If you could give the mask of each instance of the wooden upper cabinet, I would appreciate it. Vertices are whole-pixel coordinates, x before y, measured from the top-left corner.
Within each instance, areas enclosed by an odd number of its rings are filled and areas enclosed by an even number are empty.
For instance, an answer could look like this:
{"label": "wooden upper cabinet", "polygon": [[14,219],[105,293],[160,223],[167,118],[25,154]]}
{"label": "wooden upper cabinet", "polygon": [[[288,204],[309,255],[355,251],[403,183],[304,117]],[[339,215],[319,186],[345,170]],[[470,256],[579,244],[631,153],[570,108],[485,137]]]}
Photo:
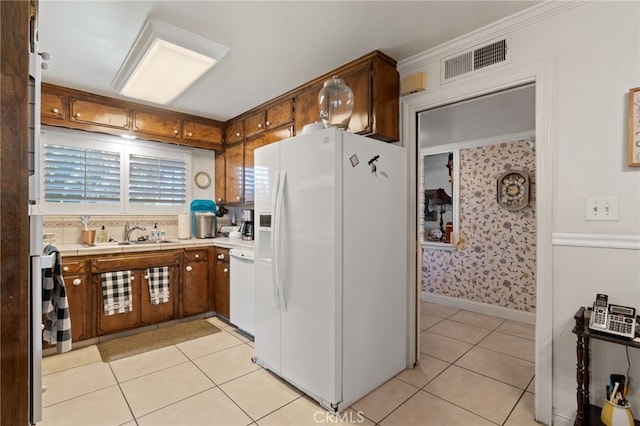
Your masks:
{"label": "wooden upper cabinet", "polygon": [[322,85],[311,86],[297,94],[295,98],[295,109],[294,126],[295,134],[300,134],[304,126],[315,122],[322,123],[319,114],[318,99],[318,95]]}
{"label": "wooden upper cabinet", "polygon": [[222,145],[223,139],[222,130],[222,126],[218,126],[213,124],[186,119],[184,121],[184,126],[183,139],[189,142],[190,145],[206,148],[218,148]]}
{"label": "wooden upper cabinet", "polygon": [[65,120],[65,97],[60,94],[55,94],[43,92],[41,95],[41,120],[44,122],[48,122],[47,118],[55,120]]}
{"label": "wooden upper cabinet", "polygon": [[133,110],[133,131],[147,134],[155,136],[161,136],[179,139],[181,132],[181,120],[172,115],[168,114],[160,114],[152,112]]}
{"label": "wooden upper cabinet", "polygon": [[244,144],[243,143],[227,146],[225,153],[225,186],[226,198],[228,203],[239,203],[243,202],[244,180],[243,148]]}
{"label": "wooden upper cabinet", "polygon": [[229,145],[238,142],[242,141],[244,138],[244,124],[243,120],[237,120],[228,123],[225,130],[225,142]]}
{"label": "wooden upper cabinet", "polygon": [[284,125],[292,123],[294,118],[293,113],[293,97],[284,101],[274,105],[267,108],[266,113],[266,125],[268,129],[274,129]]}
{"label": "wooden upper cabinet", "polygon": [[262,136],[245,142],[244,157],[244,202],[249,203],[254,202],[254,196],[255,192],[254,185],[255,181],[254,176],[255,176],[254,169],[254,150],[268,144],[266,137]]}
{"label": "wooden upper cabinet", "polygon": [[289,138],[293,136],[293,126],[290,126],[282,128],[268,131],[264,136],[266,144],[272,143]]}
{"label": "wooden upper cabinet", "polygon": [[244,134],[245,138],[249,138],[253,136],[257,135],[265,131],[266,127],[266,111],[260,111],[247,116],[244,120]]}
{"label": "wooden upper cabinet", "polygon": [[394,60],[377,50],[316,79],[296,94],[295,99],[295,133],[299,135],[304,125],[320,121],[317,97],[322,86],[325,81],[335,75],[343,79],[354,93],[354,108],[348,131],[381,140],[390,142],[399,140],[399,77]]}
{"label": "wooden upper cabinet", "polygon": [[128,110],[122,106],[85,100],[72,97],[70,99],[70,121],[73,121],[105,127],[109,127],[119,129],[129,129],[129,117]]}
{"label": "wooden upper cabinet", "polygon": [[222,203],[226,203],[226,191],[225,168],[225,154],[221,152],[217,152],[215,155],[215,202],[218,206]]}

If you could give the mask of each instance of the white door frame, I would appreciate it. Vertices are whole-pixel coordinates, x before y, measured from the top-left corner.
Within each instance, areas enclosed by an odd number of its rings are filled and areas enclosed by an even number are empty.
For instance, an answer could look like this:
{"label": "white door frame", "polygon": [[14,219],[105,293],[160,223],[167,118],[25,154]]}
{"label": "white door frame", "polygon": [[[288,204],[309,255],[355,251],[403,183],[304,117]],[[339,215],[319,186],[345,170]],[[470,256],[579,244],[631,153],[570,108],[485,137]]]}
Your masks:
{"label": "white door frame", "polygon": [[483,95],[527,83],[535,83],[536,184],[537,239],[535,362],[535,419],[551,426],[553,409],[552,390],[552,290],[552,257],[553,151],[555,132],[554,114],[555,110],[553,68],[553,59],[548,59],[520,66],[509,66],[457,81],[441,88],[412,95],[401,100],[401,144],[407,148],[408,162],[408,184],[409,198],[407,227],[411,243],[409,257],[409,304],[410,326],[408,331],[410,340],[409,363],[417,361],[419,356],[419,335],[418,318],[420,297],[418,272],[422,269],[416,228],[417,218],[416,198],[417,162],[417,114],[421,111]]}

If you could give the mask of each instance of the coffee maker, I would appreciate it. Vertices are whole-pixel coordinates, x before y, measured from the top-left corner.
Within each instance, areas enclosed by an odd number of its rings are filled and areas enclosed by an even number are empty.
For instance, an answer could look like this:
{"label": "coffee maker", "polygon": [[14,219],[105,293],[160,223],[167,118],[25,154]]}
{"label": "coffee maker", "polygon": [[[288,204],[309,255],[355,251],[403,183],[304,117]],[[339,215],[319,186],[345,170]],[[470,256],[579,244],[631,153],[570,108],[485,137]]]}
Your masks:
{"label": "coffee maker", "polygon": [[241,214],[242,221],[241,234],[242,240],[254,240],[254,210],[246,209],[242,209]]}

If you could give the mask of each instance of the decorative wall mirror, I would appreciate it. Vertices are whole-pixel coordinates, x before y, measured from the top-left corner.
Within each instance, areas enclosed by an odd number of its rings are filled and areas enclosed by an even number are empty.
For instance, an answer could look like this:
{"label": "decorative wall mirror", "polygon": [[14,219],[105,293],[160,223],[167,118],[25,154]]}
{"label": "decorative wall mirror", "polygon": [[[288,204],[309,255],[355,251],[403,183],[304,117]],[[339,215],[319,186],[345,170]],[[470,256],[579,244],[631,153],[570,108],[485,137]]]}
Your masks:
{"label": "decorative wall mirror", "polygon": [[456,237],[458,233],[459,179],[459,153],[457,149],[444,151],[440,148],[425,148],[420,151],[419,166],[419,233],[422,246],[428,248],[451,250],[455,248]]}

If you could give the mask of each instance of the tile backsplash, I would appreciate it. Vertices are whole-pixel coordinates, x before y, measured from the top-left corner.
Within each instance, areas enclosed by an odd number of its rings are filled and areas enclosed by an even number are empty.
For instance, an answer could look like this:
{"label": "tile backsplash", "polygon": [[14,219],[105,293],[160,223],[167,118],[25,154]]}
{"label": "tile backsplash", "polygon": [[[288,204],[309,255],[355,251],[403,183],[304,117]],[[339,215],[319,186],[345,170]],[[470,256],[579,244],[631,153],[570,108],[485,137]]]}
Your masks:
{"label": "tile backsplash", "polygon": [[[157,222],[157,228],[165,230],[167,239],[176,239],[178,236],[178,215],[140,216],[96,216],[91,216],[87,225],[88,229],[99,232],[104,225],[109,238],[118,241],[123,240],[124,228],[127,221],[131,226],[142,225],[147,229],[143,230],[136,230],[131,233],[131,239],[133,240],[139,237],[149,235]],[[43,219],[43,235],[45,242],[53,244],[78,244],[82,242],[81,231],[85,229],[78,216],[45,216]]]}

